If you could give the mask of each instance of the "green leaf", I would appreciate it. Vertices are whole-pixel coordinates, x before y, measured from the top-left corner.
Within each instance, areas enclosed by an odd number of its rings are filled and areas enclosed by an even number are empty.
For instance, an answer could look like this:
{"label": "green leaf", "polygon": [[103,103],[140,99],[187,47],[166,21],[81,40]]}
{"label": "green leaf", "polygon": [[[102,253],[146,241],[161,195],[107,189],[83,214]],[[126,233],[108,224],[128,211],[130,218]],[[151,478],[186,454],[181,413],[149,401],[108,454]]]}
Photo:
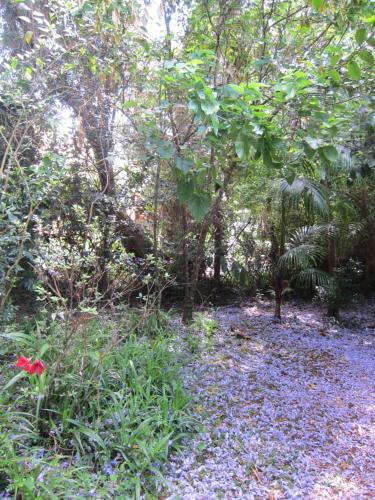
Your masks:
{"label": "green leaf", "polygon": [[106,446],[104,442],[97,432],[87,427],[83,427],[83,426],[78,428],[78,432],[85,435],[90,438],[94,441],[97,442],[104,450],[106,447]]}
{"label": "green leaf", "polygon": [[218,117],[216,113],[215,113],[211,115],[211,122],[213,130],[216,136],[217,134],[218,136],[219,121]]}
{"label": "green leaf", "polygon": [[331,78],[335,83],[339,83],[341,79],[339,72],[333,69],[331,70],[329,70],[328,73]]}
{"label": "green leaf", "polygon": [[304,139],[305,141],[311,149],[316,150],[323,145],[323,143],[322,139],[315,138],[308,136]]}
{"label": "green leaf", "polygon": [[243,159],[246,155],[246,150],[248,150],[248,146],[246,149],[246,137],[240,132],[237,136],[236,140],[235,141],[235,149],[236,153],[240,159]]}
{"label": "green leaf", "polygon": [[281,93],[285,94],[285,100],[289,100],[295,97],[296,93],[296,84],[293,82],[283,82],[276,85],[275,86],[275,91],[281,92]]}
{"label": "green leaf", "polygon": [[323,154],[326,159],[330,162],[334,162],[337,158],[338,157],[338,153],[335,147],[333,146],[324,146],[322,149]]}
{"label": "green leaf", "polygon": [[347,65],[347,69],[348,75],[351,79],[358,81],[359,80],[361,76],[361,72],[359,67],[357,63],[354,60]]}
{"label": "green leaf", "polygon": [[317,10],[322,10],[325,4],[325,0],[312,0],[312,6]]}
{"label": "green leaf", "polygon": [[372,54],[369,50],[361,50],[358,54],[361,59],[370,65],[374,64],[374,58]]}
{"label": "green leaf", "polygon": [[122,108],[124,109],[128,109],[134,107],[136,107],[138,105],[138,101],[134,100],[128,100],[122,104]]}
{"label": "green leaf", "polygon": [[188,200],[190,195],[193,191],[194,187],[192,180],[185,180],[180,179],[179,181],[178,179],[177,192],[177,196],[179,200],[183,203],[186,203]]}
{"label": "green leaf", "polygon": [[357,30],[355,34],[355,39],[357,43],[357,44],[361,45],[366,39],[367,35],[367,31],[366,28],[361,28]]}
{"label": "green leaf", "polygon": [[173,144],[167,141],[163,140],[159,140],[156,145],[156,150],[159,156],[163,159],[168,159],[172,158],[175,154],[175,150]]}
{"label": "green leaf", "polygon": [[0,334],[0,337],[10,340],[14,342],[18,342],[25,345],[26,346],[32,346],[35,344],[35,340],[32,335],[21,332],[15,331],[14,332],[4,333],[5,334]]}
{"label": "green leaf", "polygon": [[201,101],[201,108],[203,112],[207,115],[211,115],[218,112],[220,108],[219,104],[216,100],[212,99],[208,99],[210,100],[205,100]]}
{"label": "green leaf", "polygon": [[211,202],[209,195],[205,193],[191,193],[188,198],[187,203],[191,214],[193,218],[199,222],[201,222],[209,211]]}
{"label": "green leaf", "polygon": [[23,371],[22,371],[18,373],[1,389],[0,393],[2,393],[4,392],[12,386],[19,380],[27,375],[27,372]]}
{"label": "green leaf", "polygon": [[365,21],[367,23],[373,25],[375,24],[375,15],[371,15],[367,17],[366,16]]}
{"label": "green leaf", "polygon": [[41,348],[39,353],[39,357],[42,358],[43,358],[44,354],[49,350],[50,346],[48,343],[44,343]]}
{"label": "green leaf", "polygon": [[33,37],[33,32],[31,31],[27,31],[25,35],[25,40],[27,44],[30,44]]}
{"label": "green leaf", "polygon": [[199,106],[196,100],[190,99],[188,103],[188,108],[194,112],[195,113],[197,113],[199,110]]}
{"label": "green leaf", "polygon": [[193,161],[190,159],[183,158],[179,157],[177,157],[175,162],[176,168],[186,175],[190,170],[193,164]]}
{"label": "green leaf", "polygon": [[279,168],[281,167],[281,163],[274,160],[271,155],[269,151],[270,150],[264,149],[263,154],[263,161],[266,167],[267,166],[269,168]]}

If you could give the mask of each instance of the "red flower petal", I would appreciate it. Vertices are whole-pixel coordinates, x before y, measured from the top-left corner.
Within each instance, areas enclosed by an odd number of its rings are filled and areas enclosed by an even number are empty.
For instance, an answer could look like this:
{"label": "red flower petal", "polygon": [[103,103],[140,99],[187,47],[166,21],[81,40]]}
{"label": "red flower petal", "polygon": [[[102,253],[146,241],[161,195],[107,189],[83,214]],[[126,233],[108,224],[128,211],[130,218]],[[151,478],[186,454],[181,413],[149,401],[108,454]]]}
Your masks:
{"label": "red flower petal", "polygon": [[38,375],[42,375],[42,374],[45,370],[45,366],[43,362],[41,360],[37,359],[29,368],[29,370],[28,370],[30,374],[38,373]]}
{"label": "red flower petal", "polygon": [[31,370],[30,369],[30,365],[31,357],[29,358],[24,357],[26,356],[20,356],[17,361],[16,366],[22,368],[27,371]]}

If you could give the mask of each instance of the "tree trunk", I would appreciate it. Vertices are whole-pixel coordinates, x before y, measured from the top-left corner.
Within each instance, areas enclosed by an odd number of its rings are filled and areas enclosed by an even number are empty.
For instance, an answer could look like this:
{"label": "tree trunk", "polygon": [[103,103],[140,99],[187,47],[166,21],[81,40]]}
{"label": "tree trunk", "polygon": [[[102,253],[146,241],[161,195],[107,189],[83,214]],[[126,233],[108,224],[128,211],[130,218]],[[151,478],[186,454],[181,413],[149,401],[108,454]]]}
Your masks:
{"label": "tree trunk", "polygon": [[[327,258],[328,256],[328,273],[332,280],[334,280],[334,271],[336,264],[336,250],[335,233],[335,229],[333,226],[333,231],[329,230],[328,239]],[[332,317],[338,320],[339,318],[339,308],[336,296],[334,299],[330,298],[328,299],[327,316]],[[332,293],[336,294],[337,292],[336,290]]]}
{"label": "tree trunk", "polygon": [[282,295],[282,279],[280,273],[281,272],[278,272],[278,276],[276,277],[275,284],[275,303],[274,314],[275,318],[280,319],[281,319],[281,315]]}
{"label": "tree trunk", "polygon": [[[183,319],[184,323],[189,323],[192,319],[192,313],[198,282],[200,269],[204,260],[204,252],[207,235],[213,221],[214,214],[216,214],[219,206],[221,205],[222,198],[225,190],[228,186],[231,176],[237,164],[233,161],[224,175],[223,187],[219,189],[215,200],[209,212],[202,223],[201,222],[199,237],[195,247],[194,257],[191,262],[191,271],[188,260],[187,271],[189,278],[185,283],[185,294],[183,310],[184,310]],[[187,235],[187,225],[184,229],[184,235]]]}
{"label": "tree trunk", "polygon": [[214,261],[213,265],[214,271],[214,282],[219,289],[221,285],[221,267],[222,257],[224,256],[223,241],[224,230],[223,225],[224,225],[222,208],[220,203],[216,212],[214,220]]}
{"label": "tree trunk", "polygon": [[182,320],[184,324],[191,324],[193,317],[193,311],[194,297],[195,293],[192,288],[192,278],[191,274],[188,241],[188,214],[186,206],[180,204],[182,227],[183,261],[184,289],[184,293],[183,310]]}
{"label": "tree trunk", "polygon": [[[282,194],[281,205],[280,232],[280,241],[278,241],[276,230],[273,224],[270,225],[270,230],[271,250],[270,254],[273,270],[273,278],[275,299],[274,317],[281,320],[282,293],[283,289],[283,273],[279,266],[279,261],[280,257],[285,251],[286,218],[286,210],[284,197]],[[269,200],[269,212],[271,209],[271,200]]]}

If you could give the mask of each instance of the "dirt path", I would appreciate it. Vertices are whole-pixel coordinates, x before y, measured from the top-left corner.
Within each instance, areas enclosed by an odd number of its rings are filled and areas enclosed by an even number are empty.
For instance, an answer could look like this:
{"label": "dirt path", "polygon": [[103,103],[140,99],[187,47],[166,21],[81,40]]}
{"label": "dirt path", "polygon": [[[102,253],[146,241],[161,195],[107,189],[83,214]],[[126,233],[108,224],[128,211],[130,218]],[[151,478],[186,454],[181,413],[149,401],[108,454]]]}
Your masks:
{"label": "dirt path", "polygon": [[[375,316],[375,302],[346,314],[345,321],[351,328],[334,325],[321,317],[321,311],[312,307],[287,306],[282,323],[273,323],[270,304],[257,302],[246,307],[221,309],[216,315],[220,325],[214,339],[214,349],[189,364],[186,370],[187,384],[197,396],[196,410],[202,417],[206,432],[198,436],[183,454],[174,458],[167,479],[171,486],[168,498],[197,499],[280,499],[284,498],[309,499],[375,499],[375,343],[374,330],[365,327]],[[250,339],[237,338],[243,334]]]}

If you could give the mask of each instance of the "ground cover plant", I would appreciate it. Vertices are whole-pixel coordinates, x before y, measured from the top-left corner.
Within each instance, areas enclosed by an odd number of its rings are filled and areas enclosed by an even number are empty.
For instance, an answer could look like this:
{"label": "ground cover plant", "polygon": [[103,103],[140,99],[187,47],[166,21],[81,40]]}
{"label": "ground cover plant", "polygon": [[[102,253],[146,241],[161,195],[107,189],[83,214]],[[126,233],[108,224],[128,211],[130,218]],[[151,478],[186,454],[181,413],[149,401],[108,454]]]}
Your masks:
{"label": "ground cover plant", "polygon": [[[78,325],[40,320],[26,324],[18,330],[2,334],[2,363],[8,369],[2,370],[1,411],[1,490],[11,496],[27,498],[43,498],[85,494],[90,491],[104,498],[112,495],[139,496],[141,491],[155,492],[156,484],[162,483],[161,468],[171,452],[180,448],[182,439],[193,429],[193,421],[188,411],[189,397],[182,385],[175,354],[170,349],[170,339],[166,336],[138,338],[127,329],[127,325],[93,319]],[[44,360],[30,365],[30,357]]]}

